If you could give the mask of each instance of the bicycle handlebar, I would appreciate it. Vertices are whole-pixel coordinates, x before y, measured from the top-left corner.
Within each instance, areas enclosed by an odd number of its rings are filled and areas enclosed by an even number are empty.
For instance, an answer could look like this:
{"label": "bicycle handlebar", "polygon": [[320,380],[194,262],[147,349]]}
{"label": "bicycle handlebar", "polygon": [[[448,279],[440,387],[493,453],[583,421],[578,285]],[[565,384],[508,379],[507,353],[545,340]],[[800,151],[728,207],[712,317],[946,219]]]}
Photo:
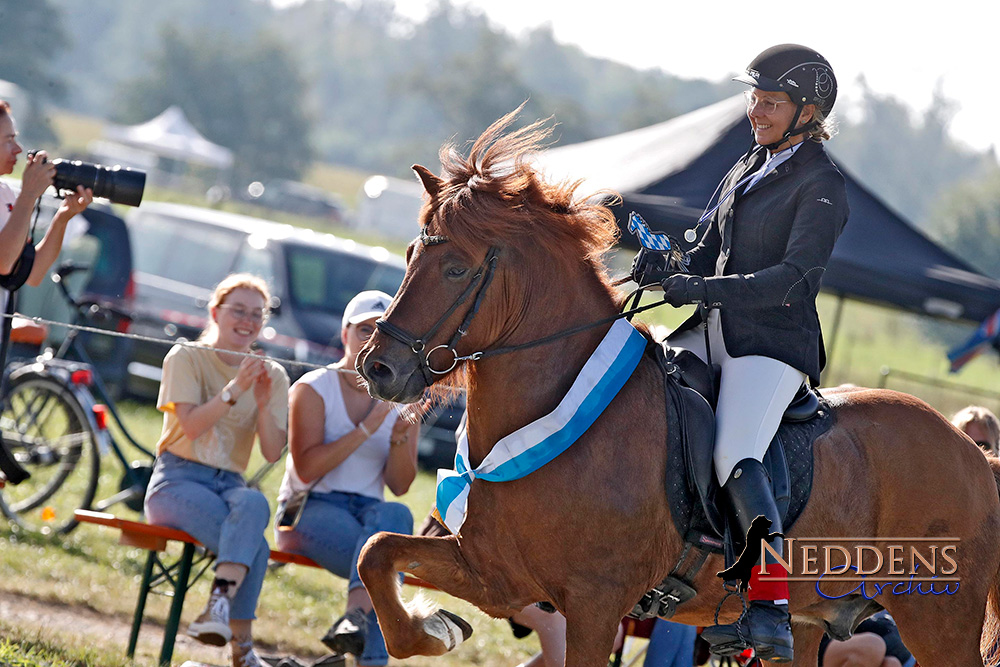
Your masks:
{"label": "bicycle handlebar", "polygon": [[75,308],[80,315],[87,318],[104,319],[110,313],[130,322],[135,318],[132,312],[123,310],[109,303],[104,303],[91,299],[77,299],[70,294],[65,283],[65,278],[77,272],[89,270],[90,266],[71,261],[61,262],[51,276],[51,280],[55,283],[66,301]]}

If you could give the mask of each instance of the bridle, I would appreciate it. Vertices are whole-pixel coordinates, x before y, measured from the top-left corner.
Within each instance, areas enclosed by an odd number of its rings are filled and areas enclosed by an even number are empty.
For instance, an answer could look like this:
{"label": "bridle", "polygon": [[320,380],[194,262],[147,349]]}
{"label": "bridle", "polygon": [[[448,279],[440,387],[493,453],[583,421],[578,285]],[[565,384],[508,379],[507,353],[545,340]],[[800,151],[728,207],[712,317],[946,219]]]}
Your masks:
{"label": "bridle", "polygon": [[[487,289],[493,280],[500,251],[497,246],[490,246],[483,261],[465,289],[430,329],[422,336],[418,338],[400,327],[380,318],[375,323],[378,330],[409,347],[412,352],[417,355],[421,372],[427,385],[433,384],[435,375],[441,376],[450,373],[461,361],[477,361],[481,359],[545,344],[621,319],[663,304],[664,300],[635,308],[645,287],[641,286],[625,299],[625,305],[632,299],[633,307],[616,315],[561,331],[535,340],[515,345],[474,352],[460,357],[456,349],[459,340],[467,334],[472,321],[478,312]],[[474,292],[473,300],[463,320],[447,344],[438,345],[427,351],[427,344],[440,328]],[[417,239],[426,247],[441,244],[451,241],[446,235],[429,235],[423,227]],[[453,361],[445,368],[440,369],[432,367],[430,356],[441,349],[451,353]],[[628,281],[627,277],[611,284],[617,286]]]}
{"label": "bridle", "polygon": [[[483,356],[482,351],[461,357],[455,349],[460,339],[466,335],[473,319],[478,312],[486,291],[494,276],[500,248],[491,245],[484,260],[465,289],[431,328],[421,337],[416,337],[400,327],[380,318],[375,323],[378,330],[406,345],[418,356],[421,371],[428,386],[433,382],[433,375],[444,375],[454,370],[460,361],[477,360]],[[474,298],[463,320],[447,344],[438,345],[425,352],[427,343],[437,332],[447,319],[474,293]],[[450,365],[442,369],[431,366],[431,355],[440,350],[449,351],[453,357]],[[444,235],[428,235],[423,227],[418,238],[425,247],[445,243],[450,240]]]}

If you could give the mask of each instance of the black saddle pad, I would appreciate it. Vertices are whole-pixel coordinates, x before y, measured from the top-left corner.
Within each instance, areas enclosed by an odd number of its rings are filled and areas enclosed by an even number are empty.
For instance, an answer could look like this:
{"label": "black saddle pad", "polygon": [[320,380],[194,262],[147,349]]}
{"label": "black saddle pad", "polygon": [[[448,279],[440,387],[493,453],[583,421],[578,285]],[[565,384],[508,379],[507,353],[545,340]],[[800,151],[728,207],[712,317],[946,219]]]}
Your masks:
{"label": "black saddle pad", "polygon": [[[679,393],[667,390],[668,452],[666,471],[666,492],[677,531],[688,542],[716,552],[722,552],[724,543],[718,520],[713,520],[706,514],[690,463],[694,459],[711,457],[711,451],[687,452],[686,447],[712,447],[703,439],[683,442],[677,403],[670,398]],[[811,493],[813,470],[813,456],[812,445],[815,439],[831,428],[835,421],[833,412],[828,402],[821,398],[819,410],[815,418],[799,423],[783,422],[770,446],[771,450],[765,460],[765,464],[784,466],[787,460],[787,508],[783,521],[784,530],[789,530],[804,508]],[[718,486],[712,470],[711,485],[717,490]],[[783,477],[783,471],[771,474],[772,479]],[[780,507],[785,505],[785,498],[777,498]],[[668,375],[665,382],[678,382]]]}

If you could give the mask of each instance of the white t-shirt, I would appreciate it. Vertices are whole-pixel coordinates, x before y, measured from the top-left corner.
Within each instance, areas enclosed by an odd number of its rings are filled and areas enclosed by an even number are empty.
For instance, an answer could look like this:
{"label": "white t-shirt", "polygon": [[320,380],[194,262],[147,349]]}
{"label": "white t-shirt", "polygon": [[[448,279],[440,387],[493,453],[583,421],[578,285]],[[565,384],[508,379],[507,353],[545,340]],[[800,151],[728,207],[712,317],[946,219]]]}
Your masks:
{"label": "white t-shirt", "polygon": [[[334,491],[353,493],[384,500],[384,469],[390,450],[390,438],[395,420],[395,412],[390,413],[375,432],[340,464],[321,478],[311,490],[320,493],[328,493]],[[324,443],[335,441],[356,428],[348,415],[344,402],[338,369],[317,369],[302,376],[297,382],[307,384],[316,391],[324,403]],[[296,473],[291,455],[286,457],[286,471],[278,496],[279,503],[285,501],[296,492],[308,489],[309,485],[303,482]]]}
{"label": "white t-shirt", "polygon": [[[16,195],[6,183],[0,182],[0,230],[7,224],[16,199]],[[8,296],[8,291],[0,288],[0,313],[5,312],[6,304]]]}

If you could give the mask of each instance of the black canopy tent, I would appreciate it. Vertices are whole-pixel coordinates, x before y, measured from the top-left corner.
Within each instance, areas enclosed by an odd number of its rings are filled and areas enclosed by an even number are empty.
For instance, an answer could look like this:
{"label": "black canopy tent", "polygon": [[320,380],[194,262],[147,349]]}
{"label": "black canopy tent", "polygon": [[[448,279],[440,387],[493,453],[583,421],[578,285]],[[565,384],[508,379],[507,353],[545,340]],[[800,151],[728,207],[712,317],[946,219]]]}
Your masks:
{"label": "black canopy tent", "polygon": [[[582,193],[607,188],[621,193],[624,203],[614,208],[622,231],[622,245],[638,248],[638,243],[626,229],[628,212],[636,210],[655,231],[664,231],[681,240],[686,229],[694,226],[718,184],[731,166],[752,145],[752,136],[742,94],[659,124],[614,136],[548,150],[538,157],[537,163],[551,178],[584,178]],[[851,217],[835,248],[821,287],[841,297],[858,299],[928,315],[979,323],[1000,308],[1000,282],[984,275],[919,232],[841,167],[846,180]],[[834,341],[840,312],[839,306],[830,339]],[[830,150],[836,162],[835,140]]]}

